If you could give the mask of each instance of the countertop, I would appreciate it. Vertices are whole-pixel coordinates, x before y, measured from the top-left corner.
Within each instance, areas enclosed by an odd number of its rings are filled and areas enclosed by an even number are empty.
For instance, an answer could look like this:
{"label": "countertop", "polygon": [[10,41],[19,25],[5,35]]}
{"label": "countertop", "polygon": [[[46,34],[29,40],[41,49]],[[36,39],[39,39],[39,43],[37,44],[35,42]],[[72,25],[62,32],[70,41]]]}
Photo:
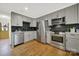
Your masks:
{"label": "countertop", "polygon": [[75,34],[79,34],[79,32],[66,32],[64,33]]}

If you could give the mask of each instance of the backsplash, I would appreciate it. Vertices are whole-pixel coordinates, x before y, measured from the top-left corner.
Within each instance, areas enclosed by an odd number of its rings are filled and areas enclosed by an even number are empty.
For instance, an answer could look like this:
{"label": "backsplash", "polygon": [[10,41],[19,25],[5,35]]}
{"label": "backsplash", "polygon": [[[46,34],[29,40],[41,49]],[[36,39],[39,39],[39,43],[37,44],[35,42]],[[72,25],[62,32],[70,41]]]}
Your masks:
{"label": "backsplash", "polygon": [[59,32],[70,32],[71,27],[72,28],[75,28],[75,31],[76,33],[79,28],[79,24],[66,24],[64,25],[58,25],[50,26],[51,30],[50,28],[50,31]]}
{"label": "backsplash", "polygon": [[19,31],[36,31],[37,29],[37,27],[29,27],[26,29],[23,28],[23,26],[11,26],[11,30],[12,32]]}
{"label": "backsplash", "polygon": [[19,31],[23,31],[23,30],[22,26],[11,26],[11,30],[12,32]]}
{"label": "backsplash", "polygon": [[52,25],[50,31],[57,32],[65,32],[66,30],[66,26],[64,25],[54,25],[53,27]]}

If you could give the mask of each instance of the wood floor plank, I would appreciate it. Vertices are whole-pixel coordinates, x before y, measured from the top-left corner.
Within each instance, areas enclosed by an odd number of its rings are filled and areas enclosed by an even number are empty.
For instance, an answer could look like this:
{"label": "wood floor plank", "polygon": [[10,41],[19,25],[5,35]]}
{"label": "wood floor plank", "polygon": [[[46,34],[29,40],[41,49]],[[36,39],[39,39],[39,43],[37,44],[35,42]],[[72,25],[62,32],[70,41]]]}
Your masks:
{"label": "wood floor plank", "polygon": [[6,39],[9,39],[9,31],[1,31],[0,34],[0,40],[4,39],[2,40]]}

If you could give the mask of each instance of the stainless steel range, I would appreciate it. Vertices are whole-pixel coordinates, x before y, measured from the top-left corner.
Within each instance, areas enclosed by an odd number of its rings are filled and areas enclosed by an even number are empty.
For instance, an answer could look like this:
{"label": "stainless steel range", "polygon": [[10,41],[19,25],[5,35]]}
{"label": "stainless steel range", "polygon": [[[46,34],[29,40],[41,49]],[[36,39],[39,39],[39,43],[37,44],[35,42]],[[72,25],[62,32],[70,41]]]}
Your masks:
{"label": "stainless steel range", "polygon": [[51,44],[58,48],[66,50],[65,49],[65,41],[66,41],[65,37],[65,33],[61,34],[63,33],[59,34],[52,34],[51,37]]}

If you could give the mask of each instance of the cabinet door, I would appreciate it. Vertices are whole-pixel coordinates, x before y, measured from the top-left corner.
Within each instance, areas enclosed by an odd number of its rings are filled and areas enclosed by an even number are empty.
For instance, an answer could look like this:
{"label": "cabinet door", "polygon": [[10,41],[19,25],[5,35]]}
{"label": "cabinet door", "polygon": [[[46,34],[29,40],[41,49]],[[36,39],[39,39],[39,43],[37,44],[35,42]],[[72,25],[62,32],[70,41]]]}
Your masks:
{"label": "cabinet door", "polygon": [[72,24],[77,23],[77,5],[75,5],[65,8],[66,21],[66,24]]}
{"label": "cabinet door", "polygon": [[58,11],[58,18],[66,17],[65,16],[65,9],[62,9]]}
{"label": "cabinet door", "polygon": [[31,18],[30,18],[23,16],[22,15],[22,20],[27,22],[31,22]]}
{"label": "cabinet door", "polygon": [[50,31],[48,31],[47,34],[47,43],[51,44],[49,43],[51,43],[51,38]]}
{"label": "cabinet door", "polygon": [[13,26],[17,26],[17,18],[15,14],[13,13],[12,12],[11,19],[11,25]]}
{"label": "cabinet door", "polygon": [[77,4],[78,8],[78,24],[79,22],[79,3]]}
{"label": "cabinet door", "polygon": [[12,26],[22,26],[22,22],[23,18],[22,20],[22,15],[16,14],[17,13],[12,13],[11,18],[12,22],[11,20]]}
{"label": "cabinet door", "polygon": [[69,50],[70,52],[70,33],[68,33],[70,32],[66,33],[66,50]]}
{"label": "cabinet door", "polygon": [[79,50],[78,46],[79,47],[78,43],[79,45],[79,40],[75,39],[76,38],[71,38],[70,41],[70,50],[74,52],[79,52],[78,48]]}
{"label": "cabinet door", "polygon": [[70,51],[77,52],[79,52],[79,38],[76,38],[78,37],[74,34],[72,37],[71,34],[67,34],[66,37],[67,37],[66,40],[67,40],[66,43],[66,49]]}
{"label": "cabinet door", "polygon": [[32,34],[33,34],[33,39],[37,39],[37,35],[35,30]]}
{"label": "cabinet door", "polygon": [[23,21],[22,15],[17,15],[17,26],[22,26],[22,19]]}
{"label": "cabinet door", "polygon": [[33,38],[33,33],[32,35],[33,31],[29,31],[29,40],[32,40]]}
{"label": "cabinet door", "polygon": [[30,27],[36,27],[36,20],[32,20],[30,24]]}
{"label": "cabinet door", "polygon": [[58,13],[57,12],[53,12],[55,13],[52,13],[47,16],[48,24],[50,27],[52,24],[52,19],[54,19],[58,17]]}
{"label": "cabinet door", "polygon": [[30,41],[29,34],[29,32],[24,32],[24,42]]}
{"label": "cabinet door", "polygon": [[77,42],[76,48],[77,46],[77,51],[79,54],[79,37],[76,42]]}
{"label": "cabinet door", "polygon": [[66,50],[70,50],[69,51],[71,50],[70,45],[70,39],[66,38]]}
{"label": "cabinet door", "polygon": [[54,12],[52,15],[52,19],[57,18],[58,18],[58,11]]}
{"label": "cabinet door", "polygon": [[51,26],[52,24],[52,23],[51,19],[48,19],[48,25]]}

